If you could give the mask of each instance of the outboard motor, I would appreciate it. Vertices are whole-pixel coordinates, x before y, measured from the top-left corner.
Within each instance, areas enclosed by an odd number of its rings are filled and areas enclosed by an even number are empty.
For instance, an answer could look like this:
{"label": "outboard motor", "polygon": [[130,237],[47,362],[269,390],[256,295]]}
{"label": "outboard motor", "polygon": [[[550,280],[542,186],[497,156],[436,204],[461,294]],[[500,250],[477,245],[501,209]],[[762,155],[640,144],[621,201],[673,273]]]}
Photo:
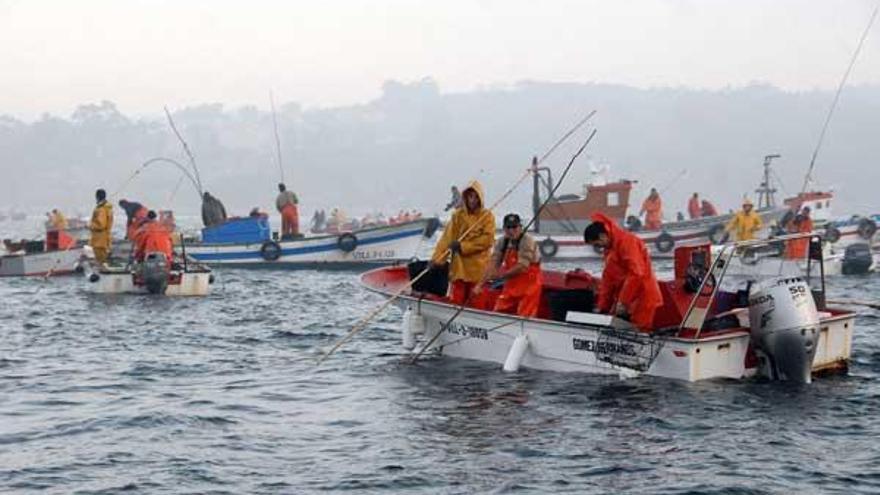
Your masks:
{"label": "outboard motor", "polygon": [[164,294],[168,286],[169,268],[167,259],[163,253],[159,252],[151,252],[146,254],[141,266],[141,272],[144,284],[150,294]]}
{"label": "outboard motor", "polygon": [[841,268],[843,275],[864,274],[869,272],[873,263],[873,257],[869,243],[855,243],[846,247]]}
{"label": "outboard motor", "polygon": [[811,373],[819,332],[819,315],[809,287],[801,277],[789,277],[763,281],[753,286],[749,299],[749,316],[752,341],[756,352],[761,361],[761,371],[772,379],[805,383],[811,383]]}

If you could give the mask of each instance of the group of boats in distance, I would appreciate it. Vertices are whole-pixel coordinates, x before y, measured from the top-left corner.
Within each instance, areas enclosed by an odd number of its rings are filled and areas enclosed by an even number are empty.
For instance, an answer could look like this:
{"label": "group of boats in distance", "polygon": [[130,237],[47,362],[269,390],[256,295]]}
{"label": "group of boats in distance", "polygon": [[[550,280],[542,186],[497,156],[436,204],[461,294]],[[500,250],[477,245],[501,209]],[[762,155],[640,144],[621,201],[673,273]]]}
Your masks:
{"label": "group of boats in distance", "polygon": [[[759,240],[732,242],[725,233],[730,213],[660,224],[659,228],[644,228],[629,211],[634,181],[595,179],[584,186],[583,195],[552,196],[555,189],[550,170],[532,166],[534,217],[533,233],[541,251],[543,284],[538,316],[526,318],[453,303],[446,297],[447,279],[417,275],[426,262],[413,260],[443,226],[440,217],[405,218],[382,225],[369,224],[316,233],[278,237],[265,214],[230,219],[194,234],[177,233],[172,260],[159,253],[147,253],[142,262],[132,262],[130,242],[115,241],[110,262],[98,264],[88,243],[88,223],[74,220],[65,231],[49,228],[44,239],[5,244],[7,253],[0,257],[0,276],[55,276],[81,272],[93,292],[101,294],[149,294],[171,296],[203,296],[209,294],[217,268],[278,269],[361,269],[361,285],[403,309],[402,345],[416,357],[426,352],[498,363],[511,372],[521,367],[627,376],[650,375],[688,381],[722,378],[744,379],[750,376],[809,383],[816,373],[848,369],[856,313],[826,302],[825,276],[868,273],[874,266],[878,216],[855,217],[844,222],[833,219],[831,191],[805,191],[776,205],[770,193],[757,209],[765,225]],[[581,233],[594,213],[605,213],[644,240],[654,258],[672,260],[674,277],[660,283],[663,300],[650,329],[637,329],[624,319],[592,312],[600,274],[554,268],[554,262],[597,259],[604,255],[585,244]],[[807,206],[814,212],[814,232],[789,234],[774,229],[786,213]],[[800,259],[785,259],[783,245],[798,240],[809,243],[808,253]],[[759,194],[771,192],[767,170]],[[489,288],[487,298],[497,297],[499,291]]]}

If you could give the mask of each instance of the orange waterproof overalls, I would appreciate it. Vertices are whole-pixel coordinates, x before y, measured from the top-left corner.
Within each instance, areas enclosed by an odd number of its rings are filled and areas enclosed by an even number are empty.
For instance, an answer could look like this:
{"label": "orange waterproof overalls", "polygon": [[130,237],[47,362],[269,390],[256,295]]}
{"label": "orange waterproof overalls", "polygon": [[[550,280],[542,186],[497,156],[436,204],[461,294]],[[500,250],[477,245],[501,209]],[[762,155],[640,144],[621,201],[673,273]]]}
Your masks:
{"label": "orange waterproof overalls", "polygon": [[[786,241],[785,246],[784,258],[792,260],[805,260],[808,254],[810,238],[802,238]],[[812,232],[814,226],[812,220],[808,218],[801,222],[799,226],[795,227],[793,233],[807,233]]]}
{"label": "orange waterproof overalls", "polygon": [[[539,308],[542,284],[542,277],[540,263],[531,263],[525,271],[506,280],[501,294],[497,299],[494,307],[494,311],[526,317],[536,317]],[[518,249],[511,242],[506,250],[502,264],[503,271],[507,271],[518,265]]]}
{"label": "orange waterproof overalls", "polygon": [[288,202],[281,210],[282,222],[282,235],[299,234],[299,220],[298,209],[296,205]]}

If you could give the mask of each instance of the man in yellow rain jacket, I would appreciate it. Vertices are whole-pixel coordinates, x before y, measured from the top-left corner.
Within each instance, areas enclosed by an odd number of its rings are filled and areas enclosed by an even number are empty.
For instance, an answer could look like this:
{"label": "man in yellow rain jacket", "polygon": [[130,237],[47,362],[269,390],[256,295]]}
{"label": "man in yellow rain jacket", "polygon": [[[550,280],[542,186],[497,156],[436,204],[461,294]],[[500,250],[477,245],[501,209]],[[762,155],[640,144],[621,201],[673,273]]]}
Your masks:
{"label": "man in yellow rain jacket", "polygon": [[449,296],[452,304],[463,304],[470,299],[471,292],[481,280],[490,260],[495,238],[495,218],[491,211],[486,209],[483,190],[479,182],[475,180],[470,182],[462,192],[463,204],[455,210],[446,226],[443,234],[435,247],[431,263],[436,266],[447,263],[447,252],[451,253],[449,277],[451,283]]}
{"label": "man in yellow rain jacket", "polygon": [[109,257],[111,244],[111,234],[113,219],[112,205],[106,201],[106,192],[102,189],[96,190],[96,198],[97,204],[93,212],[89,226],[91,232],[90,245],[93,249],[96,261],[102,264],[106,262]]}
{"label": "man in yellow rain jacket", "polygon": [[760,216],[754,211],[752,202],[747,197],[743,203],[741,211],[737,212],[731,221],[726,225],[726,232],[734,232],[736,241],[741,241],[752,240],[756,238],[756,233],[762,228],[763,224]]}

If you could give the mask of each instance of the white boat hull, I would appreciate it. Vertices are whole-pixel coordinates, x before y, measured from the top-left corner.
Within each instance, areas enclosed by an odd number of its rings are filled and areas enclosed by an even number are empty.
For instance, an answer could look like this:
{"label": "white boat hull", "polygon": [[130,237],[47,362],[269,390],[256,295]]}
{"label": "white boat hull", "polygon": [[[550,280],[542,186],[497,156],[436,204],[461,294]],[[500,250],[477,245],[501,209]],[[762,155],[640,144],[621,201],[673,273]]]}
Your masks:
{"label": "white boat hull", "polygon": [[[147,286],[137,283],[135,275],[128,269],[117,269],[112,268],[96,271],[88,276],[93,292],[101,294],[149,294]],[[168,284],[164,296],[206,296],[210,292],[211,280],[211,274],[208,270],[203,272],[172,272],[173,278],[180,278]]]}
{"label": "white boat hull", "polygon": [[25,254],[13,254],[0,257],[0,276],[49,276],[69,274],[74,272],[78,269],[81,258],[86,254],[84,248],[74,248],[74,249]]}
{"label": "white boat hull", "polygon": [[398,225],[361,230],[353,233],[357,241],[354,249],[347,251],[340,248],[340,238],[346,234],[321,236],[277,242],[278,255],[276,259],[266,255],[266,243],[242,244],[190,244],[186,246],[186,254],[201,262],[212,265],[235,266],[254,268],[344,267],[368,266],[374,264],[385,264],[409,259],[414,256],[426,240],[425,236],[426,228],[431,218]]}

